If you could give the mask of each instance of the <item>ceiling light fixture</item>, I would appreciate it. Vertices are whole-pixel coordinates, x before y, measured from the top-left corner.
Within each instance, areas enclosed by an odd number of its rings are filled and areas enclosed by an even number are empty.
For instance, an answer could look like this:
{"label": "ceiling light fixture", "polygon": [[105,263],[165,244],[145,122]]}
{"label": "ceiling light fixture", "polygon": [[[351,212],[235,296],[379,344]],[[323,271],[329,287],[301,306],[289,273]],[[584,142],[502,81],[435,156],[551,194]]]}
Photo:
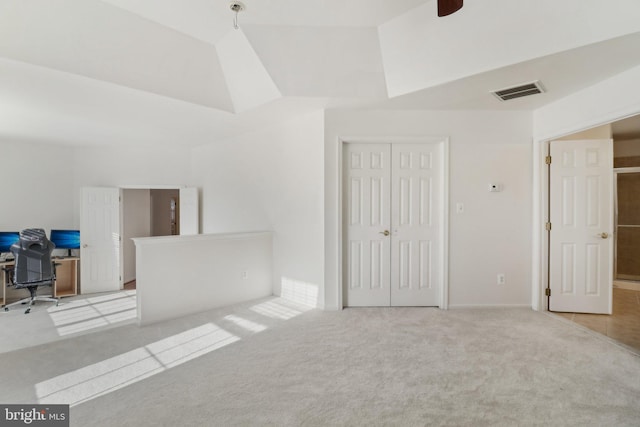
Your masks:
{"label": "ceiling light fixture", "polygon": [[245,10],[245,8],[244,4],[238,1],[232,1],[230,4],[230,9],[235,13],[234,17],[233,26],[236,30],[239,29],[238,22],[238,13]]}

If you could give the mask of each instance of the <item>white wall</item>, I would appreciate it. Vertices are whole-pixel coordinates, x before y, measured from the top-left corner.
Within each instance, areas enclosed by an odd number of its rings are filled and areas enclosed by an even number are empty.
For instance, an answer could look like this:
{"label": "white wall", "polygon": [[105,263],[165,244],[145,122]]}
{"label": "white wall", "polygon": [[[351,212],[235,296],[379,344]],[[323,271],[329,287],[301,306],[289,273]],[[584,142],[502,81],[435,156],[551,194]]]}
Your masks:
{"label": "white wall", "polygon": [[155,237],[135,239],[137,260],[137,311],[139,324],[146,324],[199,312],[214,308],[238,303],[271,295],[272,261],[272,246],[271,233],[263,232],[228,235],[207,235]]}
{"label": "white wall", "polygon": [[534,137],[536,141],[554,138],[615,121],[636,114],[640,111],[640,66],[631,69],[534,111],[533,115],[534,129]]}
{"label": "white wall", "polygon": [[179,147],[158,146],[156,147],[83,147],[75,149],[75,166],[74,187],[73,191],[75,223],[79,225],[80,195],[80,187],[91,186],[109,186],[114,187],[131,185],[150,186],[164,186],[189,185],[191,180],[191,157],[190,150]]}
{"label": "white wall", "polygon": [[123,230],[123,271],[124,283],[131,281],[136,279],[136,267],[135,246],[132,238],[137,237],[147,237],[151,236],[151,224],[150,217],[151,213],[150,196],[150,190],[146,189],[126,189],[122,192],[123,196],[122,204],[123,216],[122,228]]}
{"label": "white wall", "polygon": [[[338,231],[338,202],[339,138],[355,137],[425,137],[439,136],[450,138],[450,233],[449,273],[450,285],[449,302],[452,307],[470,305],[529,305],[531,301],[530,291],[531,227],[531,114],[526,112],[502,112],[480,111],[475,112],[431,111],[336,111],[326,112],[325,139],[325,308],[339,309],[338,246],[340,242]],[[487,187],[490,182],[500,183],[505,187],[502,193],[489,193]],[[464,214],[454,214],[456,202],[464,202],[465,210]],[[497,273],[506,274],[506,285],[497,285]]]}
{"label": "white wall", "polygon": [[[321,111],[260,131],[195,149],[193,153],[193,166],[196,173],[195,184],[202,188],[202,229],[204,233],[230,232],[269,229],[274,231],[274,293],[279,296],[283,287],[302,288],[317,294],[324,281],[323,266],[323,148],[324,116]],[[316,304],[312,294],[306,302]]]}
{"label": "white wall", "polygon": [[51,228],[64,229],[73,229],[78,227],[74,220],[74,196],[73,192],[74,162],[73,148],[69,147],[19,142],[0,142],[1,167],[4,185],[0,204],[0,231],[17,231],[32,227],[43,228],[48,232]]}
{"label": "white wall", "polygon": [[1,202],[0,230],[15,230],[30,227],[74,229],[79,227],[80,188],[84,186],[157,185],[188,185],[191,180],[191,150],[174,147],[140,147],[136,148],[116,147],[75,147],[71,146],[3,141],[0,145],[0,154],[3,160],[3,174],[6,184]]}

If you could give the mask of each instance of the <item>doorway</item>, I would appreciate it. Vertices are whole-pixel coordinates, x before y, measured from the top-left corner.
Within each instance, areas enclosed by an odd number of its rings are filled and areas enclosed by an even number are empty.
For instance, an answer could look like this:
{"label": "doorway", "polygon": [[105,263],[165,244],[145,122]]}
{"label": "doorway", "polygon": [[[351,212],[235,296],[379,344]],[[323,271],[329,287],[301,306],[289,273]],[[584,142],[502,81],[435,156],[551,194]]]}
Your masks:
{"label": "doorway", "polygon": [[640,167],[627,167],[615,169],[615,183],[616,207],[615,211],[616,223],[615,240],[614,283],[617,287],[640,291]]}
{"label": "doorway", "polygon": [[122,189],[122,246],[123,250],[122,257],[122,281],[124,289],[135,289],[136,273],[136,259],[135,246],[131,238],[180,235],[180,191],[176,189]]}
{"label": "doorway", "polygon": [[[612,294],[612,314],[584,314],[577,310],[555,314],[604,335],[636,350],[640,350],[640,337],[637,326],[640,321],[640,287],[637,281],[640,264],[639,237],[636,233],[640,230],[638,218],[640,210],[640,116],[635,116],[560,139],[595,138],[613,138],[613,155],[611,191],[613,197],[611,201],[612,229],[610,240],[614,249],[608,259],[603,259],[603,263],[612,265],[608,289]],[[549,193],[544,190],[552,185],[548,178],[540,187],[544,196],[542,207],[544,212],[550,212],[552,202],[547,199]],[[546,299],[547,305],[540,304],[542,309],[553,310],[553,305],[548,305],[553,296],[553,290],[552,296]],[[548,265],[544,265],[540,276],[549,278]],[[553,242],[543,239],[546,247]],[[543,253],[548,255],[550,250],[549,246]],[[578,267],[585,270],[584,264]],[[545,285],[551,282],[547,278]],[[544,232],[548,236],[552,233]],[[556,228],[553,222],[552,229]]]}
{"label": "doorway", "polygon": [[[130,243],[133,232],[123,238],[124,211],[123,206],[123,192],[133,189],[146,190],[176,190],[179,195],[176,201],[176,231],[183,235],[199,235],[199,196],[197,187],[168,186],[156,187],[126,186],[128,187],[82,187],[80,205],[81,257],[83,266],[80,270],[82,293],[93,293],[122,290],[124,285],[123,254],[124,244]],[[149,209],[143,206],[126,214],[127,219],[137,218],[144,224],[150,224],[144,229],[150,229],[151,192],[148,194]]]}
{"label": "doorway", "polygon": [[445,143],[345,142],[343,146],[342,230],[343,294],[345,306],[443,306],[446,257],[445,197],[446,193],[445,168]]}

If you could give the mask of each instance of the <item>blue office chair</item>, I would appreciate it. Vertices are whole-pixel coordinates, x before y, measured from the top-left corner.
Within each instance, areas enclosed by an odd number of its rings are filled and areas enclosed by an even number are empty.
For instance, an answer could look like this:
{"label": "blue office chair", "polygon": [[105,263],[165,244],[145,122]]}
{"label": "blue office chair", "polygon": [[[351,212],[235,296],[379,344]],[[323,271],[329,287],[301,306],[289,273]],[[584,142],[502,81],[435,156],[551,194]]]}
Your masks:
{"label": "blue office chair", "polygon": [[16,289],[27,288],[30,293],[30,297],[21,300],[5,306],[3,310],[8,311],[10,306],[21,304],[28,304],[25,314],[29,313],[36,301],[46,301],[55,302],[57,307],[59,299],[50,296],[36,296],[38,287],[43,286],[53,286],[55,279],[55,266],[52,261],[51,254],[55,246],[47,237],[43,229],[26,229],[21,231],[19,240],[10,249],[15,259],[15,263],[12,283]]}

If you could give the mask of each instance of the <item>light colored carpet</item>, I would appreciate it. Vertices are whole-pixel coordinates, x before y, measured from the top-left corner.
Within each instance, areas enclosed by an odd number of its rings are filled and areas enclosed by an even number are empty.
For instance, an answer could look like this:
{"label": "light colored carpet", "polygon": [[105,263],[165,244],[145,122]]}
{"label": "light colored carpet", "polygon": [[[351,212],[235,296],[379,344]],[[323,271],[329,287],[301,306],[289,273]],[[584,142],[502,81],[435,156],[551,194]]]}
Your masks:
{"label": "light colored carpet", "polygon": [[420,308],[378,308],[348,309],[341,312],[307,311],[276,298],[217,310],[142,328],[130,325],[0,355],[2,382],[0,401],[7,403],[47,401],[53,403],[58,398],[88,399],[71,408],[71,421],[74,426],[203,426],[265,425],[275,426],[356,425],[435,425],[466,426],[525,425],[640,426],[640,357],[568,322],[526,309],[463,309],[446,311]]}
{"label": "light colored carpet", "polygon": [[9,311],[0,310],[0,353],[12,351],[61,340],[67,338],[101,331],[125,324],[136,323],[136,290],[131,290],[123,291],[61,298],[58,306],[51,302],[37,301],[29,314],[24,314],[26,305],[18,305],[11,307]]}

